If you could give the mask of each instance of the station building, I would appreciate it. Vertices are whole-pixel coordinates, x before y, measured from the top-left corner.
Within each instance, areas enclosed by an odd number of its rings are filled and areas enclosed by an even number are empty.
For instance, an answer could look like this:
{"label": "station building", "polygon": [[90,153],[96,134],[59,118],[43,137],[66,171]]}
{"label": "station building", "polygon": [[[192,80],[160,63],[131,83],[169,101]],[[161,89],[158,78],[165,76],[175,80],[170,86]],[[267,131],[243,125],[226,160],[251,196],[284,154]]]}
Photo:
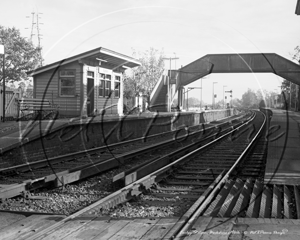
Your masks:
{"label": "station building", "polygon": [[95,49],[76,55],[36,69],[28,73],[33,79],[33,97],[39,99],[46,99],[59,106],[59,111],[60,115],[69,117],[76,116],[90,116],[99,114],[105,109],[105,114],[114,114],[123,115],[123,72],[127,69],[139,66],[140,64],[137,60],[128,56],[100,47]]}

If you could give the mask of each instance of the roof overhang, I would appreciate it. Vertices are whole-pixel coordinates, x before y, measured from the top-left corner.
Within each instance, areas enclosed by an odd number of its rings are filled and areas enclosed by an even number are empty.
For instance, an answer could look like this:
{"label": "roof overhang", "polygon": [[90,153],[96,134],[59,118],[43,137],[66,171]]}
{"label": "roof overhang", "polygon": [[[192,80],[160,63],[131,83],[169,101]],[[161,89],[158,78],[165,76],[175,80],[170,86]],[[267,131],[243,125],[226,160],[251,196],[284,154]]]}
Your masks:
{"label": "roof overhang", "polygon": [[142,65],[139,61],[131,57],[101,47],[67,58],[45,66],[36,69],[31,71],[27,72],[28,75],[33,76],[52,69],[77,61],[89,62],[93,63],[97,62],[98,66],[102,64],[104,68],[113,69],[111,70],[120,69],[124,70],[127,68],[131,68],[136,67]]}
{"label": "roof overhang", "polygon": [[300,15],[300,0],[297,0],[296,8],[295,13],[295,14]]}

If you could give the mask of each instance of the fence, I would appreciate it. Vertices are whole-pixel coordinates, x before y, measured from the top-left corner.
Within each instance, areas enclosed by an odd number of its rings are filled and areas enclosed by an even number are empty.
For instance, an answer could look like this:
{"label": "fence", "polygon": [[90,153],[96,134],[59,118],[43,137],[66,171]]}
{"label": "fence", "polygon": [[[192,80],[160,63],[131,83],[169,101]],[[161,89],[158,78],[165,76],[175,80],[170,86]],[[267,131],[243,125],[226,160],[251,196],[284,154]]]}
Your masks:
{"label": "fence", "polygon": [[[5,119],[16,118],[18,117],[18,112],[17,99],[20,98],[20,93],[19,91],[7,90],[5,92]],[[4,88],[0,87],[0,114],[1,122],[3,119],[3,89]]]}

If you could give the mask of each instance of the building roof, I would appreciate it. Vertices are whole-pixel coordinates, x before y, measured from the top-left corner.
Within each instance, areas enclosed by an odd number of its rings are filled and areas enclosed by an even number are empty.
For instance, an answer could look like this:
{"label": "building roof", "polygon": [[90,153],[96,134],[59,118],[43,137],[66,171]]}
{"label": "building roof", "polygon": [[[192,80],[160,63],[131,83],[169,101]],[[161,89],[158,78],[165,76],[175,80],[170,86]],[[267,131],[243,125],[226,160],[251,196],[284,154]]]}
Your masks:
{"label": "building roof", "polygon": [[123,69],[136,67],[141,65],[141,63],[137,60],[131,57],[115,52],[111,50],[100,47],[74,56],[43,66],[31,71],[27,72],[28,75],[33,76],[52,69],[55,68],[59,67],[72,62],[80,60],[91,61],[97,61],[101,62],[99,65],[102,63],[106,66],[103,67],[111,69],[123,68]]}

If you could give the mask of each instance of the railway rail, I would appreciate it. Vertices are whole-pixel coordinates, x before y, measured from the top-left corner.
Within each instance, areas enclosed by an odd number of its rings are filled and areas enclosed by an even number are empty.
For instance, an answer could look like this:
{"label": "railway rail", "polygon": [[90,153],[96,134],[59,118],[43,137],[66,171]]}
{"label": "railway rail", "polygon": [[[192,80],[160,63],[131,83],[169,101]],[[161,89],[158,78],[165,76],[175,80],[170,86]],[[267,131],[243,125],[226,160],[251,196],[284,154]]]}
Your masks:
{"label": "railway rail", "polygon": [[[199,126],[194,126],[189,128],[190,133],[187,137],[183,131],[179,130],[166,133],[153,135],[146,138],[140,138],[83,151],[43,160],[4,169],[0,169],[0,184],[8,184],[5,188],[0,189],[0,199],[4,200],[19,195],[30,196],[29,191],[43,187],[53,185],[57,187],[68,184],[122,165],[128,160],[152,151],[156,151],[165,147],[173,145],[173,149],[183,145],[188,145],[190,141],[194,141],[198,136],[197,135],[201,132],[204,137],[218,128],[224,127],[229,124],[223,120],[222,122],[215,125],[210,126],[205,129],[205,134],[203,134],[204,129],[199,130]],[[242,120],[242,116],[232,119],[231,124],[238,125]],[[158,158],[154,156],[151,159],[143,163],[144,165]],[[124,183],[125,179],[119,175],[116,179]],[[201,139],[201,141],[208,140],[215,135]],[[174,133],[179,136],[174,139]],[[157,143],[158,139],[161,142]],[[160,156],[163,153],[159,152]],[[222,131],[229,131],[227,129]]]}
{"label": "railway rail", "polygon": [[[188,206],[188,210],[184,209],[185,213],[181,215],[179,220],[169,229],[163,238],[168,239],[180,237],[185,237],[187,232],[192,228],[193,224],[199,216],[211,212],[216,213],[217,207],[226,217],[233,207],[239,195],[237,192],[245,192],[242,187],[249,185],[248,175],[257,174],[257,170],[253,170],[253,164],[248,164],[246,160],[249,159],[249,153],[255,153],[255,144],[260,144],[260,153],[254,154],[255,157],[264,152],[265,145],[257,143],[262,133],[267,120],[262,113],[257,112],[249,121],[219,137],[215,136],[216,139],[204,145],[160,168],[148,175],[144,176],[121,189],[98,201],[55,224],[48,229],[36,235],[33,239],[41,239],[61,226],[67,221],[76,218],[86,216],[102,216],[102,210],[107,209],[111,209],[119,204],[132,200],[143,202],[145,197],[155,199],[159,198],[163,200],[164,204],[168,199],[177,198],[182,201],[187,205],[188,200],[192,200]],[[220,158],[215,156],[221,151],[227,154]],[[225,197],[221,193],[228,189],[229,194]],[[220,198],[225,199],[225,204],[215,200]],[[143,166],[139,169],[135,169],[135,174],[143,170]],[[245,185],[239,177],[243,176],[246,181]],[[264,163],[260,163],[260,168],[264,169]],[[245,207],[245,202],[241,202],[241,206]],[[213,211],[210,210],[213,203],[214,205]],[[254,164],[257,168],[258,161]],[[158,200],[154,203],[159,205]],[[158,163],[152,163],[153,166]],[[245,171],[247,174],[243,175]]]}
{"label": "railway rail", "polygon": [[[35,233],[26,232],[29,239],[54,239],[58,237],[62,239],[75,239],[84,235],[86,239],[120,239],[134,237],[134,239],[183,239],[187,240],[204,239],[210,239],[215,236],[208,234],[210,230],[229,232],[223,235],[221,239],[243,239],[247,224],[271,223],[298,224],[296,218],[300,218],[299,195],[299,186],[264,184],[263,177],[267,143],[264,138],[266,119],[264,124],[260,126],[261,113],[257,113],[252,123],[248,122],[226,133],[225,136],[215,135],[215,139],[210,143],[205,144],[159,168],[150,174],[145,176],[145,167],[155,169],[152,165],[157,165],[157,162],[150,162],[140,167],[136,167],[131,171],[127,171],[123,174],[129,177],[125,187],[67,217],[59,220],[54,224]],[[146,209],[150,201],[152,205],[162,207],[166,205],[180,206],[179,202],[184,202],[185,206],[175,213],[175,217],[151,216],[120,216],[114,214],[120,203],[122,207],[130,205],[132,210],[136,203]],[[237,142],[245,148],[233,148],[232,144]],[[136,178],[134,182],[130,182],[131,177],[142,174],[140,179]],[[215,155],[223,150],[223,156]],[[109,214],[108,218],[103,217],[104,214]],[[232,151],[225,151],[228,147]],[[283,219],[294,220],[288,222]],[[231,231],[237,231],[232,235]]]}

